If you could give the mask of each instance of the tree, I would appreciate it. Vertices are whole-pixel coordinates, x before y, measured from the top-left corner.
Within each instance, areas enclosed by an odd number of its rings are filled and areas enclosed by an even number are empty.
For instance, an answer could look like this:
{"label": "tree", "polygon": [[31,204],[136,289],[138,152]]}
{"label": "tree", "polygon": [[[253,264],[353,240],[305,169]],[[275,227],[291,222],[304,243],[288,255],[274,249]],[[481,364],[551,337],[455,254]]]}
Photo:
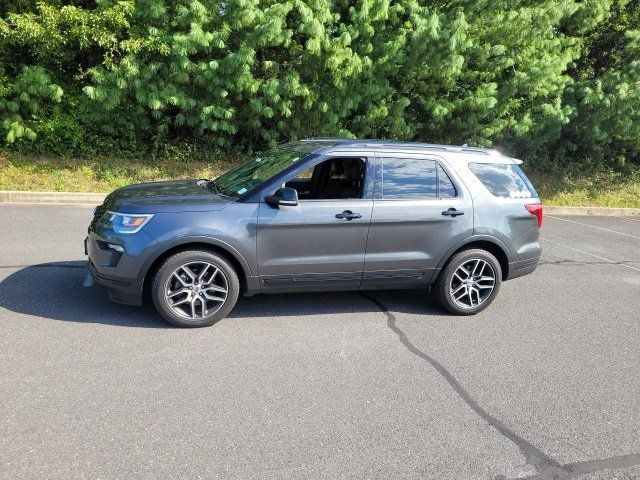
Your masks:
{"label": "tree", "polygon": [[[637,159],[640,142],[639,42],[640,0],[472,0],[426,1],[410,0],[232,0],[220,3],[209,0],[85,0],[4,5],[0,22],[0,103],[6,141],[39,134],[44,123],[65,114],[84,133],[100,128],[113,139],[135,138],[154,146],[185,140],[213,144],[220,148],[261,149],[272,143],[314,135],[377,137],[497,146],[519,156],[563,156]],[[23,92],[30,98],[21,104]]]}

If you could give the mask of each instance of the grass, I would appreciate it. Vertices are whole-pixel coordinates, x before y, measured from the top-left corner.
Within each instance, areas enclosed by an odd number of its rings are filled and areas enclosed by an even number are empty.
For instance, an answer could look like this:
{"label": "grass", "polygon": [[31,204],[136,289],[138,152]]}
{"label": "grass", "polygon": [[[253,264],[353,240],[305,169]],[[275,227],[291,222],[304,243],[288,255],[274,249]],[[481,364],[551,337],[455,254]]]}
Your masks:
{"label": "grass", "polygon": [[529,177],[535,186],[544,204],[562,206],[590,206],[640,208],[640,167],[628,168],[625,172],[609,170],[602,170],[595,173],[576,173],[562,172],[556,173],[528,172]]}
{"label": "grass", "polygon": [[241,161],[235,157],[227,159],[213,159],[209,162],[199,161],[161,160],[148,158],[140,159],[125,159],[106,157],[87,160],[42,157],[38,158],[26,157],[21,155],[0,153],[0,190],[51,191],[86,192],[109,192],[118,187],[129,184],[167,179],[202,178],[213,178]]}
{"label": "grass", "polygon": [[[213,158],[209,162],[202,161],[167,159],[128,159],[105,157],[88,160],[45,157],[36,158],[13,154],[0,153],[0,190],[95,192],[109,192],[118,187],[132,183],[169,179],[196,178],[210,178],[216,176],[241,162],[240,158],[233,156],[226,158]],[[548,205],[626,207],[640,208],[640,167],[628,168],[623,172],[598,168],[596,173],[564,170],[554,173],[527,171],[544,203]]]}

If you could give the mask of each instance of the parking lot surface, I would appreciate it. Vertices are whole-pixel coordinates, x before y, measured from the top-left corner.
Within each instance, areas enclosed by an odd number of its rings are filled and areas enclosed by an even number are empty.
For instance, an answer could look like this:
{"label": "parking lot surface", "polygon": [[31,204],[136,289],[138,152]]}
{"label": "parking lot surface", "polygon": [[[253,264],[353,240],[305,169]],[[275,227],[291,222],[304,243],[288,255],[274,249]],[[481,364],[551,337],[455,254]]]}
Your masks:
{"label": "parking lot surface", "polygon": [[422,291],[274,295],[242,298],[230,317],[207,329],[183,330],[169,326],[150,309],[111,304],[101,287],[83,288],[85,270],[82,243],[91,214],[89,207],[0,205],[0,478],[360,478],[481,479],[546,478],[640,479],[640,218],[546,216],[543,231],[543,261],[534,274],[504,283],[494,304],[475,317],[455,317],[446,314]]}

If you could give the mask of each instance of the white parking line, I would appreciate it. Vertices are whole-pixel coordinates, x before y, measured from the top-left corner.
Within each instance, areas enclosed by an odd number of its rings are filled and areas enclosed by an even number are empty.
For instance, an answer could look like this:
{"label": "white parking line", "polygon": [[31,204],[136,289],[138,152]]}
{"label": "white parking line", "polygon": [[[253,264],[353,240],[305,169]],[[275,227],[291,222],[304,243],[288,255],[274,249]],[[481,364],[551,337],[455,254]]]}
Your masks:
{"label": "white parking line", "polygon": [[556,245],[572,250],[576,252],[602,260],[610,263],[631,269],[640,272],[640,268],[638,268],[622,263],[606,258],[577,249],[549,239],[547,238],[542,238],[539,240],[549,242]]}
{"label": "white parking line", "polygon": [[545,218],[551,218],[562,221],[589,227],[601,230],[626,236],[638,239],[640,240],[640,236],[635,235],[617,231],[601,227],[596,226],[575,221],[561,218],[550,215],[545,215]]}
{"label": "white parking line", "polygon": [[633,221],[640,222],[640,217],[638,218],[633,218],[627,217],[621,216],[623,217],[618,217],[625,220],[628,220]]}

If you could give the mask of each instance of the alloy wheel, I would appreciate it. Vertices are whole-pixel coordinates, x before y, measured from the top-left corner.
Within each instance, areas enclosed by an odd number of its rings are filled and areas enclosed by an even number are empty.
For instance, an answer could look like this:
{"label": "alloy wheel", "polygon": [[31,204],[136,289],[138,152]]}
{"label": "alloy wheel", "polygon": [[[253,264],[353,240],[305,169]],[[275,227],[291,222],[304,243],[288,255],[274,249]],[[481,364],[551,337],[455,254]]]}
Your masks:
{"label": "alloy wheel", "polygon": [[207,317],[215,313],[225,304],[229,291],[228,281],[222,270],[211,263],[202,261],[188,262],[175,269],[167,280],[164,291],[165,300],[167,304],[178,316],[189,319],[195,319]]}
{"label": "alloy wheel", "polygon": [[475,308],[484,303],[491,295],[495,287],[496,279],[494,268],[486,260],[478,258],[473,258],[466,261],[457,268],[452,277],[450,283],[450,295],[455,304],[462,308],[468,309]]}

